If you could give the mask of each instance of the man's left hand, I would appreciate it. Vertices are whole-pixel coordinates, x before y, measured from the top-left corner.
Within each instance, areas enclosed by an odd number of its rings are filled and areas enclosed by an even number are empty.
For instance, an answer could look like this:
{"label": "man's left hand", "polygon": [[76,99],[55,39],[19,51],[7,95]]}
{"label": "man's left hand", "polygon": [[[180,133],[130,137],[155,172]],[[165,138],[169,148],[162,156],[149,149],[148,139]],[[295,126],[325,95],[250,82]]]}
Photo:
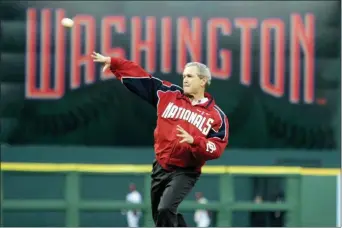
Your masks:
{"label": "man's left hand", "polygon": [[177,126],[177,130],[180,132],[176,135],[181,138],[181,141],[178,143],[182,143],[185,142],[191,144],[193,144],[194,140],[194,138],[186,131],[181,127],[178,124]]}

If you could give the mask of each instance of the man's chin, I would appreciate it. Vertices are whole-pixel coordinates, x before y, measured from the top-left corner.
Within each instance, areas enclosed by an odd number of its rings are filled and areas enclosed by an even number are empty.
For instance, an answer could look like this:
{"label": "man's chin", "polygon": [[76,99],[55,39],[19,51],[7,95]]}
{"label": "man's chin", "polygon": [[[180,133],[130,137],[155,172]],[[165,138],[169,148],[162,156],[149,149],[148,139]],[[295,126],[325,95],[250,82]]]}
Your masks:
{"label": "man's chin", "polygon": [[187,96],[190,95],[190,93],[187,89],[183,89],[184,96],[185,95]]}
{"label": "man's chin", "polygon": [[193,97],[191,93],[188,91],[184,90],[183,93],[186,97],[192,98]]}

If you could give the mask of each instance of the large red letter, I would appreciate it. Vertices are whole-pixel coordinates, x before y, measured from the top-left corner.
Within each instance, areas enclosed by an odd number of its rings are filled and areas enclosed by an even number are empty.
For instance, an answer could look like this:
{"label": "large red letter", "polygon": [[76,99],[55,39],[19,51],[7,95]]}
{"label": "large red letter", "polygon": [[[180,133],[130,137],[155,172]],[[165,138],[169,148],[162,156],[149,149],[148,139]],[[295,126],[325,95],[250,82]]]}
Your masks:
{"label": "large red letter", "polygon": [[[208,38],[207,45],[207,62],[213,76],[222,79],[228,79],[231,75],[232,58],[232,54],[230,50],[224,49],[219,50],[218,45],[217,29],[221,29],[223,35],[231,35],[231,24],[228,18],[213,18],[208,21],[207,40]],[[221,69],[218,65],[218,55],[220,59]]]}
{"label": "large red letter", "polygon": [[256,18],[239,18],[235,20],[235,26],[242,29],[241,30],[240,42],[241,44],[240,61],[240,67],[241,75],[240,82],[248,87],[251,83],[251,75],[252,71],[251,67],[252,47],[252,29],[256,29],[258,21]]}
{"label": "large red letter", "polygon": [[[147,17],[145,26],[142,27],[141,18],[137,17],[132,17],[132,28],[131,59],[138,64],[141,65],[141,51],[144,50],[146,54],[145,68],[147,72],[153,73],[156,69],[156,57],[155,59],[156,53],[156,17]],[[146,35],[146,41],[142,40],[142,28],[145,27]]]}
{"label": "large red letter", "polygon": [[56,51],[55,49],[56,54],[55,59],[55,89],[58,95],[60,96],[64,95],[65,89],[65,29],[61,23],[60,22],[64,17],[65,19],[65,13],[63,9],[58,9],[56,13],[56,36],[55,43]]}
{"label": "large red letter", "polygon": [[31,8],[27,10],[26,27],[26,75],[25,96],[28,98],[39,98],[40,94],[36,87],[36,82],[37,70],[36,66],[37,56],[37,52],[36,47],[37,39],[36,34],[37,36],[37,14],[36,9]]}
{"label": "large red letter", "polygon": [[[118,57],[125,58],[125,49],[117,47],[113,48],[112,45],[112,39],[113,35],[112,31],[112,27],[116,28],[117,33],[122,34],[126,32],[126,28],[125,17],[123,16],[107,16],[102,19],[102,36],[101,49],[101,53],[106,56]],[[109,71],[102,73],[102,68],[101,71],[101,79],[107,79],[112,78],[115,76]],[[114,42],[115,44],[115,39]]]}
{"label": "large red letter", "polygon": [[[81,84],[81,67],[84,65],[86,69],[85,72],[85,83],[90,84],[95,82],[95,66],[93,61],[91,57],[91,53],[95,50],[95,37],[96,35],[95,20],[92,16],[88,15],[77,15],[74,19],[75,24],[72,30],[72,48],[71,46],[72,51],[71,56],[72,56],[71,65],[71,88],[74,89],[79,88]],[[86,31],[84,36],[82,36],[81,26],[84,26]],[[85,47],[85,51],[83,54],[81,48],[83,44]],[[83,41],[80,36],[85,37]]]}
{"label": "large red letter", "polygon": [[164,17],[162,18],[161,27],[161,72],[166,73],[170,73],[171,71],[171,67],[172,41],[172,29],[171,18],[169,17]]}
{"label": "large red letter", "polygon": [[290,67],[291,71],[290,78],[291,83],[290,92],[290,102],[295,103],[299,103],[300,97],[300,83],[301,79],[300,74],[300,64],[301,60],[300,55],[300,50],[302,47],[304,54],[305,61],[304,70],[304,102],[309,104],[314,102],[314,68],[315,48],[314,50],[315,42],[315,30],[314,19],[315,19],[313,14],[307,14],[305,17],[305,22],[306,26],[304,25],[300,15],[298,14],[292,14],[291,17],[291,27],[290,50]]}
{"label": "large red letter", "polygon": [[[261,67],[260,76],[260,83],[261,89],[267,93],[276,97],[281,97],[284,93],[284,69],[285,61],[284,57],[285,43],[284,41],[285,37],[284,24],[281,19],[267,19],[261,23],[261,42],[260,63]],[[274,64],[274,83],[271,82],[271,30],[274,30],[275,34],[275,48],[274,55],[275,59]]]}
{"label": "large red letter", "polygon": [[183,72],[184,67],[187,62],[187,49],[188,49],[191,57],[191,61],[195,61],[200,62],[201,60],[202,43],[202,39],[201,18],[193,18],[191,28],[190,27],[188,18],[182,17],[178,19],[177,30],[178,28],[177,37],[177,72],[179,73]]}
{"label": "large red letter", "polygon": [[52,26],[51,25],[51,10],[49,9],[44,9],[42,10],[41,21],[41,46],[40,44],[41,50],[40,63],[41,83],[40,81],[41,87],[42,96],[41,98],[48,96],[49,92],[49,89],[51,81],[51,35],[52,37],[51,30]]}
{"label": "large red letter", "polygon": [[[40,45],[41,49],[40,66],[40,85],[38,89],[36,80],[39,75],[36,68],[37,54],[36,46],[37,24],[37,13],[35,9],[28,9],[27,14],[27,39],[26,78],[27,76],[26,85],[26,98],[54,99],[62,97],[64,93],[64,75],[55,70],[55,84],[54,88],[51,88],[51,80],[52,76],[51,69],[51,39],[52,35],[51,30],[51,9],[43,9],[41,17],[41,41]],[[60,51],[59,49],[61,45],[63,49],[64,37],[61,42],[59,39],[65,33],[58,31],[61,29],[57,27],[56,36],[56,51],[57,55]],[[57,11],[57,20],[61,13]],[[62,68],[64,69],[63,61],[62,64]],[[57,58],[55,63],[58,63]],[[60,66],[56,65],[55,68]]]}

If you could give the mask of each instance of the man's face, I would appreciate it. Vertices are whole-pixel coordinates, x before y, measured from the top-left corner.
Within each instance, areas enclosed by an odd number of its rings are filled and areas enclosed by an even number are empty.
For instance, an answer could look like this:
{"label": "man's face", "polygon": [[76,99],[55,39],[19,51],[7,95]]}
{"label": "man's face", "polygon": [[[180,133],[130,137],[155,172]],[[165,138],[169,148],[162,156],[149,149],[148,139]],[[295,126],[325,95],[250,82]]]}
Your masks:
{"label": "man's face", "polygon": [[195,94],[204,89],[206,82],[207,79],[206,78],[202,78],[202,79],[198,76],[198,72],[197,67],[193,66],[191,66],[186,68],[185,68],[183,72],[183,86],[184,94],[189,95]]}

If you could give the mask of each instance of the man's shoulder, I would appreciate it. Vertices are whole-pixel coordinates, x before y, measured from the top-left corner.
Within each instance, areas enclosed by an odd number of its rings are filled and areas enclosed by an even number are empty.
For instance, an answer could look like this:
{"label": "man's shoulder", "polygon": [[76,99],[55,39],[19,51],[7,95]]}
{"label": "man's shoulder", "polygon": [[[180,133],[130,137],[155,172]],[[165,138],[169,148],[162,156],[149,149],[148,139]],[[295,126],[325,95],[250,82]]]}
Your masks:
{"label": "man's shoulder", "polygon": [[157,91],[160,92],[158,91],[167,92],[173,92],[177,91],[181,92],[184,90],[181,87],[168,81],[162,80],[158,78],[154,77],[151,77],[155,80],[159,82],[159,86]]}
{"label": "man's shoulder", "polygon": [[213,119],[215,123],[214,125],[222,126],[224,122],[229,122],[228,118],[224,111],[218,106],[215,103],[210,110],[210,115],[212,119]]}
{"label": "man's shoulder", "polygon": [[178,89],[181,87],[173,87],[176,89],[163,89],[157,90],[158,95],[161,94],[165,94],[169,96],[175,96],[180,95],[182,94],[182,90]]}
{"label": "man's shoulder", "polygon": [[157,94],[159,101],[166,102],[171,102],[176,103],[178,99],[176,98],[179,97],[182,95],[182,91],[178,90],[159,90],[158,89]]}

